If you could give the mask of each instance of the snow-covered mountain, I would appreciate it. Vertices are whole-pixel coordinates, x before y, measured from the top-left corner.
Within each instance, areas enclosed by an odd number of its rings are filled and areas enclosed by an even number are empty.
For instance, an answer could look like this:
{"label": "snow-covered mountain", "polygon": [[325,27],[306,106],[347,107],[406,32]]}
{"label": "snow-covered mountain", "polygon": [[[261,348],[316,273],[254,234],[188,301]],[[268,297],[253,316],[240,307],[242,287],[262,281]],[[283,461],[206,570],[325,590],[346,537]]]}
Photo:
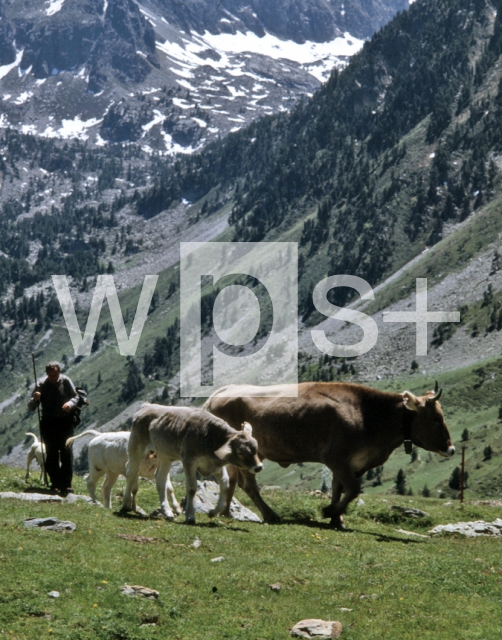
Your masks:
{"label": "snow-covered mountain", "polygon": [[343,2],[339,0],[184,0],[142,0],[4,0],[0,5],[0,125],[47,137],[87,139],[99,145],[106,141],[137,142],[145,149],[168,153],[197,150],[212,139],[244,126],[256,117],[288,109],[302,96],[308,96],[327,78],[333,66],[340,66],[363,45],[363,41],[400,9],[407,8],[407,0],[379,0]]}

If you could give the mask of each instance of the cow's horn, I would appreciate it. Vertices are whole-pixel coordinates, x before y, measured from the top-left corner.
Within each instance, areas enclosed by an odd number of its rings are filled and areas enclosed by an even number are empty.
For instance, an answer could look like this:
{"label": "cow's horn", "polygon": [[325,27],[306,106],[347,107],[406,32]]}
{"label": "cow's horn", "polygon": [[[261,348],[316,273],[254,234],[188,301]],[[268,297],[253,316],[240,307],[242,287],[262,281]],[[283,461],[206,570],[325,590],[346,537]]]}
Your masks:
{"label": "cow's horn", "polygon": [[432,401],[436,401],[440,398],[442,393],[442,389],[440,388],[439,387],[437,380],[435,382],[434,394],[435,394],[433,398],[430,399],[432,403]]}

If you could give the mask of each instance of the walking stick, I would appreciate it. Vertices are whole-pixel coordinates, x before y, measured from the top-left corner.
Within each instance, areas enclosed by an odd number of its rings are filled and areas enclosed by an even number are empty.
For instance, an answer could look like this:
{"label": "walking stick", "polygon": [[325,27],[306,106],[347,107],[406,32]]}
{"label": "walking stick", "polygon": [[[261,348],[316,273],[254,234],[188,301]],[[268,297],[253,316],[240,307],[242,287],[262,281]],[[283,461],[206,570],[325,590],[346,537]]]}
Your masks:
{"label": "walking stick", "polygon": [[[38,422],[39,426],[40,438],[42,453],[41,451],[42,469],[43,477],[45,486],[48,486],[48,482],[46,470],[45,459],[45,446],[44,444],[41,423],[40,407],[38,404],[37,408]],[[35,362],[35,356],[32,351],[32,358],[33,370],[35,381],[35,386],[37,383],[37,378]]]}

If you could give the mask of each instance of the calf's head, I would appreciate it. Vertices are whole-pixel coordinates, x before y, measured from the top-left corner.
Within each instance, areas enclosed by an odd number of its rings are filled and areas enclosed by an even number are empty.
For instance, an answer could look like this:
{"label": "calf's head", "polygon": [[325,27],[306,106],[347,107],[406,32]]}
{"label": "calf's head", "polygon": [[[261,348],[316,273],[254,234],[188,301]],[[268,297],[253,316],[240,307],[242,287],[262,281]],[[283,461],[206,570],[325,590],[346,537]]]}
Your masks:
{"label": "calf's head", "polygon": [[252,429],[250,423],[243,423],[243,431],[238,432],[229,439],[224,445],[213,453],[226,464],[231,464],[256,474],[263,469],[263,465],[258,455],[258,443],[252,436]]}
{"label": "calf's head", "polygon": [[453,445],[449,431],[446,425],[441,406],[438,401],[442,392],[437,383],[434,391],[430,391],[422,396],[416,396],[408,391],[403,392],[403,402],[406,409],[416,413],[411,423],[411,441],[418,446],[430,451],[436,452],[445,457],[451,457],[455,452],[455,448]]}

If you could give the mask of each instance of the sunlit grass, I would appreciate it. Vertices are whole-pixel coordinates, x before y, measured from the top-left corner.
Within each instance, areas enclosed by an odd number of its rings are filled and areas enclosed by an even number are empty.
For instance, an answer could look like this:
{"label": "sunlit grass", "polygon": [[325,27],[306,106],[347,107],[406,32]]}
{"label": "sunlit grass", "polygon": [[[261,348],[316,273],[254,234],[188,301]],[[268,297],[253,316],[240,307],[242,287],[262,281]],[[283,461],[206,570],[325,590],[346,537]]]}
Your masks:
{"label": "sunlit grass", "polygon": [[[290,629],[298,620],[309,617],[342,621],[344,639],[468,638],[493,639],[501,637],[502,557],[500,541],[488,538],[466,539],[458,537],[426,538],[399,533],[397,528],[424,534],[430,525],[472,519],[493,520],[499,512],[487,506],[446,506],[443,500],[387,496],[364,496],[364,504],[354,506],[346,517],[347,532],[332,531],[319,514],[325,499],[301,493],[276,490],[267,493],[267,500],[284,517],[281,525],[242,523],[223,518],[212,521],[200,515],[196,526],[184,526],[182,517],[170,524],[162,520],[127,517],[82,502],[72,505],[27,503],[15,500],[0,501],[0,558],[3,585],[0,594],[0,631],[8,637],[23,639],[57,637],[72,640],[170,638],[184,640],[203,638],[283,639],[290,637]],[[21,521],[29,516],[54,516],[77,523],[77,531],[71,534],[24,529]],[[160,591],[159,600],[152,601],[124,596],[119,589],[124,583],[141,585]],[[412,505],[430,513],[426,528],[417,521],[390,511],[392,504]],[[1,490],[19,490],[23,483],[21,470],[0,468]],[[148,510],[158,505],[153,484],[141,483],[137,501]],[[84,482],[76,479],[76,489],[84,493]],[[275,583],[282,585],[279,593],[269,589]],[[61,593],[58,599],[47,596],[52,590]],[[223,555],[221,563],[210,561]],[[242,493],[238,497],[249,504]],[[201,546],[192,546],[197,538]],[[121,504],[115,497],[116,510]]]}

